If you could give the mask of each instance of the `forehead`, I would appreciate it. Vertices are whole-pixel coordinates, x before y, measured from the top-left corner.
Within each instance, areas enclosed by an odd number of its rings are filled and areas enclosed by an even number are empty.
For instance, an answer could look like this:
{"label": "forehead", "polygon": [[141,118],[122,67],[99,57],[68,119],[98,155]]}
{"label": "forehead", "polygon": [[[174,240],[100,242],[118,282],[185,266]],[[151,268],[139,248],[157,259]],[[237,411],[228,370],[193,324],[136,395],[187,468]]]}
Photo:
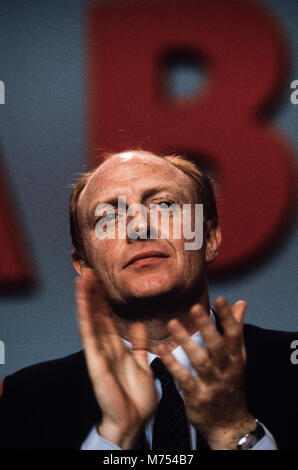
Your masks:
{"label": "forehead", "polygon": [[92,204],[94,200],[105,202],[120,195],[126,195],[135,194],[139,191],[145,191],[146,189],[162,187],[182,192],[189,197],[194,197],[194,190],[192,182],[189,176],[166,160],[162,158],[146,152],[123,152],[112,157],[101,165],[90,178],[80,196],[78,205],[79,211],[86,209],[86,205]]}

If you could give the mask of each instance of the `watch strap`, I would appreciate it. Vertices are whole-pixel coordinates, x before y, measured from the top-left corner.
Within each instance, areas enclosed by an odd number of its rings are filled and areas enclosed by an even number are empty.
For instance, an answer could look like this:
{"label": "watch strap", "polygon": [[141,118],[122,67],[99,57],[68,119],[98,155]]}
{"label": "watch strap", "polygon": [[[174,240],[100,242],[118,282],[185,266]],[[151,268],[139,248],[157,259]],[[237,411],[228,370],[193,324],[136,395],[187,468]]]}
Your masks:
{"label": "watch strap", "polygon": [[258,422],[260,421],[256,420],[256,426],[255,430],[248,433],[241,437],[237,445],[237,450],[250,450],[265,436],[265,432],[263,426]]}

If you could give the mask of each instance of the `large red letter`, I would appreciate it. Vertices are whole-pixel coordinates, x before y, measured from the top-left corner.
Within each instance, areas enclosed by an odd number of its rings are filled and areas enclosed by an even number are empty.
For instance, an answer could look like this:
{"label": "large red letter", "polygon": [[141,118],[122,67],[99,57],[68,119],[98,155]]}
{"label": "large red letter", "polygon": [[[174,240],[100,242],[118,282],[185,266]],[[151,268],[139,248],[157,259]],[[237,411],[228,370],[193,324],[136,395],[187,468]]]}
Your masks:
{"label": "large red letter", "polygon": [[[90,96],[89,103],[90,117],[89,124],[91,148],[103,148],[107,150],[119,150],[140,145],[158,152],[187,150],[193,155],[205,155],[216,174],[219,186],[219,205],[223,235],[222,251],[213,269],[226,271],[247,262],[265,252],[282,230],[293,206],[295,183],[295,169],[290,149],[281,135],[266,119],[267,112],[283,85],[287,52],[279,27],[268,11],[251,1],[194,0],[172,1],[95,5],[89,12],[89,60]],[[159,93],[160,58],[177,49],[192,51],[205,59],[208,82],[203,91],[190,102],[180,103],[170,102]]]}
{"label": "large red letter", "polygon": [[13,288],[14,289],[28,287],[32,282],[34,277],[33,268],[28,255],[28,246],[25,244],[23,235],[21,231],[22,228],[20,223],[17,219],[16,213],[8,191],[8,185],[4,175],[0,168],[0,250],[1,254],[0,271],[0,288],[5,290]]}

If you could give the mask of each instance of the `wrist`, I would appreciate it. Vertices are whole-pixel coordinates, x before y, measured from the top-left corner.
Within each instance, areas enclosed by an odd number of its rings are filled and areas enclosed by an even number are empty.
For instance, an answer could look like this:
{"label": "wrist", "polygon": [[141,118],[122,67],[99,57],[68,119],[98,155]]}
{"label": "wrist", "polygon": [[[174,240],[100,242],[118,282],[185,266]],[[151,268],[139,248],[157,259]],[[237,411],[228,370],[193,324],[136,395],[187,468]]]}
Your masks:
{"label": "wrist", "polygon": [[216,429],[211,433],[207,439],[209,445],[211,449],[216,450],[236,450],[239,440],[245,435],[255,430],[257,425],[257,420],[251,415],[249,415],[239,421],[235,421],[229,425]]}
{"label": "wrist", "polygon": [[97,426],[97,431],[100,436],[109,441],[115,444],[119,447],[124,450],[131,450],[133,449],[137,439],[137,437],[140,431],[139,429],[125,429],[118,426],[112,423],[107,423],[103,422]]}

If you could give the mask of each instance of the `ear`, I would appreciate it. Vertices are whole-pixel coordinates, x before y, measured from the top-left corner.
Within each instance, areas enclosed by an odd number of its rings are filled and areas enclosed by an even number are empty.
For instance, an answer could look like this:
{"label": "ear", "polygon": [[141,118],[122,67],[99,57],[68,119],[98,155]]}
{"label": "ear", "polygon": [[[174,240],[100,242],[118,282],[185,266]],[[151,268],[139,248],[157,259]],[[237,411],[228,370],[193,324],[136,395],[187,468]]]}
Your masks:
{"label": "ear", "polygon": [[86,271],[92,269],[91,267],[85,258],[75,249],[73,249],[71,253],[73,265],[77,273],[81,276],[83,276]]}
{"label": "ear", "polygon": [[207,228],[205,252],[205,261],[206,263],[210,263],[214,261],[218,255],[222,239],[221,230],[219,226],[215,228]]}

